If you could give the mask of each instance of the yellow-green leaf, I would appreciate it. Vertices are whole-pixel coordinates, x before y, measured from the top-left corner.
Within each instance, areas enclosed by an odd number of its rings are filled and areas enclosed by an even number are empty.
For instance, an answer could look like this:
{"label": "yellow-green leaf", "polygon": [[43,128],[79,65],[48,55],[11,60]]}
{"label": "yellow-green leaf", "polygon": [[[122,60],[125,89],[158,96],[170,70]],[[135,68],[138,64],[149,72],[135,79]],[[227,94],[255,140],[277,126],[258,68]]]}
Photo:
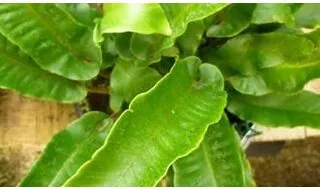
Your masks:
{"label": "yellow-green leaf", "polygon": [[148,92],[137,95],[132,101],[128,109],[119,117],[109,135],[104,146],[96,152],[92,159],[79,169],[79,172],[66,182],[65,186],[155,186],[166,173],[171,164],[179,158],[186,155],[198,147],[209,125],[219,121],[226,103],[226,94],[224,91],[224,82],[221,74],[217,68],[209,64],[201,64],[201,61],[195,57],[190,57],[176,62],[172,70],[151,89]]}
{"label": "yellow-green leaf", "polygon": [[168,22],[165,14],[159,4],[155,3],[119,3],[107,3],[103,5],[104,15],[101,21],[100,31],[103,35],[103,33],[117,33],[132,32],[144,34],[154,34],[154,33],[166,35],[171,35],[172,31]]}

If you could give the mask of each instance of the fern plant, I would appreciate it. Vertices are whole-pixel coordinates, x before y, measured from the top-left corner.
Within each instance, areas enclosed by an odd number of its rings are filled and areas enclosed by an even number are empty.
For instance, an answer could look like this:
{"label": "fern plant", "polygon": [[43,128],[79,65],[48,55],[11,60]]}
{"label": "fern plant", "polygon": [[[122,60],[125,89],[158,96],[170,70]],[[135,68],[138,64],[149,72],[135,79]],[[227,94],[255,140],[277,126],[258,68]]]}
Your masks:
{"label": "fern plant", "polygon": [[320,77],[319,47],[320,43],[320,4],[148,4],[105,4],[93,7],[86,4],[0,4],[0,87],[16,91],[28,97],[79,105],[89,93],[98,92],[109,96],[109,103],[103,106],[110,112],[89,111],[55,135],[19,186],[228,186],[255,186],[251,170],[240,143],[240,138],[231,119],[230,114],[242,120],[271,127],[284,126],[288,127],[305,126],[315,128],[320,128],[320,95],[304,90],[305,83]]}

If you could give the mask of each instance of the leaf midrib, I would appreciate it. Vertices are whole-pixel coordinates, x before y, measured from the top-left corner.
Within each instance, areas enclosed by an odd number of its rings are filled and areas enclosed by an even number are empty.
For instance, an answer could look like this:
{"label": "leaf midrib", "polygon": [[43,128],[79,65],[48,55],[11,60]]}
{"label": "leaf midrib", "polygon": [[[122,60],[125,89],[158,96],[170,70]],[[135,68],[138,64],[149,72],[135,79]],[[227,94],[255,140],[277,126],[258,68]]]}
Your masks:
{"label": "leaf midrib", "polygon": [[[84,136],[86,137],[85,140],[80,142],[80,143],[76,145],[76,150],[71,153],[64,162],[63,164],[58,170],[54,178],[53,178],[48,186],[51,187],[52,187],[52,185],[57,179],[57,178],[59,175],[63,170],[68,163],[69,165],[70,160],[71,160],[80,152],[81,152],[83,146],[85,146],[85,144],[93,139],[94,137],[95,132],[97,132],[96,129],[97,131],[96,127],[92,127],[94,128],[88,132]],[[98,123],[95,125],[97,126],[104,122],[102,121]],[[104,127],[104,128],[108,126],[109,124],[108,122]]]}
{"label": "leaf midrib", "polygon": [[202,150],[204,157],[205,162],[209,169],[211,180],[212,178],[213,184],[213,185],[217,186],[218,185],[215,174],[214,175],[212,163],[211,164],[209,156],[207,152],[208,150],[206,146],[205,141],[203,141],[200,146]]}
{"label": "leaf midrib", "polygon": [[[143,151],[144,151],[149,144],[151,144],[156,141],[153,140],[156,139],[157,139],[157,134],[161,134],[160,131],[165,129],[158,127],[156,131],[154,131],[153,135],[149,136],[144,142],[145,142],[143,148],[139,149]],[[115,184],[119,184],[117,183],[125,178],[125,174],[128,173],[129,169],[133,167],[132,166],[134,163],[135,159],[131,159],[133,160],[128,164],[127,164],[125,168],[126,168],[124,174],[118,178],[118,179],[115,183]],[[187,94],[184,96],[179,96],[181,97],[178,102],[177,100],[174,105],[173,105],[171,110],[175,110],[175,109],[180,101],[183,101],[189,97],[189,95]],[[135,158],[139,157],[135,155],[144,155],[141,153],[139,154],[134,154],[135,156]],[[152,142],[150,143],[145,143],[147,142]],[[130,109],[127,111],[130,112]],[[154,186],[157,182],[156,183],[152,185]],[[120,120],[120,119],[121,118],[117,119]],[[161,178],[162,177],[158,178],[161,179]],[[133,103],[133,100],[132,101]]]}
{"label": "leaf midrib", "polygon": [[[33,5],[29,4],[25,4],[25,5],[27,8],[28,12],[32,14],[46,30],[56,39],[63,48],[67,49],[70,54],[74,57],[82,61],[81,57],[82,56],[77,53],[78,48],[72,46],[72,43],[69,43],[69,40],[65,41],[63,36],[58,32],[57,32],[50,27],[51,24],[52,25],[54,26],[55,24],[49,19],[46,21],[44,21],[40,14],[34,9]],[[50,25],[46,24],[48,23],[46,22],[50,22]],[[57,7],[56,7],[57,9],[59,8]]]}
{"label": "leaf midrib", "polygon": [[90,131],[88,135],[84,135],[87,136],[88,136],[88,138],[76,145],[76,147],[75,151],[72,152],[71,155],[67,156],[67,158],[64,162],[63,164],[58,170],[56,174],[52,180],[51,180],[50,184],[48,184],[49,187],[53,187],[53,185],[56,181],[60,175],[67,164],[69,164],[69,161],[73,159],[80,151],[85,144],[92,139],[93,139],[94,130]]}

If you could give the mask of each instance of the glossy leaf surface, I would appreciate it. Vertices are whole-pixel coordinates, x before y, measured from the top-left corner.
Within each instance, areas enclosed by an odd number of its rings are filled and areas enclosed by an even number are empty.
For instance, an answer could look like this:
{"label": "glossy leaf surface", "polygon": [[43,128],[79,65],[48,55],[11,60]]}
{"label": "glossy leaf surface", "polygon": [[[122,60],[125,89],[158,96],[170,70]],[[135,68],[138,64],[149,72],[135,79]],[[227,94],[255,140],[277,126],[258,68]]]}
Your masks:
{"label": "glossy leaf surface", "polygon": [[246,177],[252,177],[251,175],[247,176],[246,160],[241,146],[239,137],[235,130],[229,123],[226,117],[222,117],[220,122],[209,127],[203,140],[198,149],[197,149],[186,157],[181,158],[174,163],[174,169],[175,173],[174,182],[175,186],[194,187],[207,187],[211,186],[220,187],[228,187],[232,186],[237,187],[249,186],[253,185],[247,182],[253,180]]}
{"label": "glossy leaf surface", "polygon": [[92,160],[86,163],[64,186],[154,186],[159,182],[173,162],[179,158],[186,155],[195,149],[200,143],[209,125],[219,121],[226,103],[226,94],[223,89],[224,82],[221,73],[213,66],[209,64],[200,64],[201,62],[197,57],[189,57],[175,63],[174,68],[149,91],[138,95],[131,103],[128,110],[121,115],[116,122],[106,141],[106,144],[93,156]]}
{"label": "glossy leaf surface", "polygon": [[17,91],[25,96],[30,97],[34,97],[39,98],[43,100],[53,100],[65,103],[72,103],[79,102],[84,99],[87,93],[85,87],[75,82],[51,73],[41,69],[30,57],[23,52],[16,46],[9,42],[4,36],[0,35],[0,88],[10,89]]}
{"label": "glossy leaf surface", "polygon": [[249,120],[266,126],[275,127],[281,126],[286,127],[306,126],[316,128],[320,128],[320,122],[319,118],[320,114],[320,95],[315,94],[311,92],[303,91],[293,94],[289,94],[275,93],[269,94],[262,96],[255,96],[243,95],[239,93],[235,92],[229,92],[229,101],[227,109],[231,112],[237,115],[241,118],[245,120]]}
{"label": "glossy leaf surface", "polygon": [[115,33],[132,32],[144,34],[152,34],[154,33],[166,35],[171,35],[172,32],[169,24],[165,14],[163,10],[158,3],[145,3],[147,4],[139,3],[107,3],[103,5],[104,15],[101,21],[101,33]]}
{"label": "glossy leaf surface", "polygon": [[190,4],[176,3],[165,3],[160,5],[164,11],[169,22],[169,23],[172,30],[172,34],[168,37],[157,35],[149,35],[133,34],[131,43],[131,47],[132,51],[137,51],[133,54],[139,55],[136,56],[143,60],[148,60],[152,62],[156,62],[159,61],[162,51],[173,46],[177,37],[181,36],[186,30],[189,23],[203,19],[223,9],[228,4],[218,3],[210,3],[196,4],[188,3]]}
{"label": "glossy leaf surface", "polygon": [[76,120],[70,124],[63,130],[54,136],[43,152],[40,158],[34,165],[26,177],[20,184],[20,186],[29,186],[33,187],[38,186],[60,186],[79,169],[82,164],[89,160],[94,152],[103,145],[111,127],[112,122],[107,115],[101,112],[89,112],[81,117],[80,119]]}
{"label": "glossy leaf surface", "polygon": [[0,4],[0,32],[5,36],[13,43],[17,45],[34,59],[36,63],[46,70],[73,80],[88,80],[94,77],[98,74],[99,68],[102,60],[100,48],[95,45],[93,41],[93,32],[87,27],[79,23],[68,13],[54,4]]}

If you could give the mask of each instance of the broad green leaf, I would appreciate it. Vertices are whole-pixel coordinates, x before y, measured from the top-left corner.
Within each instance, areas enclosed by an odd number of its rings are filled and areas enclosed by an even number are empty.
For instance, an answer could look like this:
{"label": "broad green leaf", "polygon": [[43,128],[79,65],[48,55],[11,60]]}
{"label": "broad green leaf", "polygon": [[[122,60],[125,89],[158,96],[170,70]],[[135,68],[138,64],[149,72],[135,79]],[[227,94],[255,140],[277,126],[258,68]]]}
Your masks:
{"label": "broad green leaf", "polygon": [[94,20],[98,17],[100,16],[98,12],[95,8],[90,7],[89,4],[85,3],[57,3],[56,5],[69,13],[79,22],[92,28],[94,28],[95,24]]}
{"label": "broad green leaf", "polygon": [[220,187],[232,186],[236,187],[251,186],[252,184],[248,184],[247,167],[239,137],[235,130],[229,123],[226,117],[223,117],[218,123],[209,127],[203,140],[198,148],[186,157],[181,158],[174,163],[174,169],[175,173],[174,182],[175,186],[194,187],[207,187],[211,186]]}
{"label": "broad green leaf", "polygon": [[223,112],[226,102],[226,94],[224,91],[224,82],[221,74],[217,68],[209,64],[200,64],[201,62],[197,57],[189,57],[183,60],[177,61],[173,69],[150,90],[135,97],[128,108],[118,119],[114,125],[108,137],[104,146],[96,152],[92,159],[88,162],[70,179],[66,182],[65,186],[154,186],[160,181],[172,163],[179,158],[188,154],[196,148],[200,143],[209,125],[218,122]]}
{"label": "broad green leaf", "polygon": [[154,34],[154,33],[166,35],[171,35],[172,32],[169,24],[165,14],[160,5],[156,3],[142,4],[144,3],[107,3],[103,5],[104,15],[101,21],[101,33],[115,33],[132,32],[144,34]]}
{"label": "broad green leaf", "polygon": [[203,35],[204,32],[206,28],[204,23],[203,20],[199,20],[199,21],[192,22],[189,24],[187,29],[185,33],[181,36],[177,38],[177,43],[181,51],[181,57],[192,56],[190,55],[195,55],[201,42]]}
{"label": "broad green leaf", "polygon": [[320,4],[316,3],[304,3],[300,8],[295,14],[297,27],[312,28],[314,28],[320,25],[320,11],[319,13],[320,8]]}
{"label": "broad green leaf", "polygon": [[316,78],[320,78],[320,63],[318,59],[314,61],[309,61],[304,63],[298,64],[285,64],[270,68],[263,69],[256,74],[251,76],[233,76],[228,79],[235,89],[242,93],[246,94],[257,95],[263,95],[268,93],[277,92],[285,92],[283,93],[296,92],[302,90],[305,84],[309,81]]}
{"label": "broad green leaf", "polygon": [[[172,39],[182,35],[186,30],[189,23],[192,22],[204,19],[209,16],[214,14],[214,13],[218,12],[224,8],[229,4],[225,3],[201,3],[203,4],[195,3],[164,3],[166,4],[161,4],[161,6],[164,10],[168,19],[169,22],[172,29],[172,33],[171,37]],[[167,44],[171,44],[170,39],[169,38]]]}
{"label": "broad green leaf", "polygon": [[288,25],[289,26],[294,26],[295,24],[295,18],[292,11],[291,4],[281,3],[258,3],[252,15],[251,22],[255,24],[277,23],[284,23]]}
{"label": "broad green leaf", "polygon": [[34,97],[39,98],[43,100],[53,100],[65,103],[72,103],[79,102],[85,98],[87,92],[85,87],[75,82],[51,73],[41,69],[29,56],[22,52],[19,48],[8,41],[4,36],[0,35],[0,88],[15,90],[27,97]]}
{"label": "broad green leaf", "polygon": [[208,51],[203,51],[201,55],[203,59],[218,66],[221,70],[226,78],[233,86],[237,90],[242,93],[256,95],[261,95],[272,92],[292,92],[301,90],[306,82],[320,76],[319,68],[320,68],[318,59],[314,57],[315,51],[313,42],[302,36],[297,36],[280,33],[268,33],[266,34],[242,35],[230,40],[219,49],[212,49]]}
{"label": "broad green leaf", "polygon": [[247,28],[250,25],[251,19],[252,14],[256,6],[255,4],[232,4],[225,9],[219,14],[217,19],[221,22],[219,22],[211,26],[207,31],[206,35],[209,37],[214,37],[218,38],[227,37],[232,37],[237,35]]}
{"label": "broad green leaf", "polygon": [[244,95],[234,91],[229,93],[229,100],[227,109],[232,113],[237,115],[244,120],[249,120],[261,124],[265,126],[276,127],[282,126],[287,127],[306,126],[316,128],[320,128],[320,95],[310,92],[306,91],[302,91],[297,93],[292,94],[278,93],[273,93],[262,96],[256,96]]}
{"label": "broad green leaf", "polygon": [[39,65],[44,69],[67,78],[75,80],[88,80],[94,77],[98,74],[100,65],[102,61],[100,48],[97,47],[93,41],[93,32],[87,27],[79,23],[69,14],[54,4],[0,4],[0,32],[13,43],[19,46],[22,50],[30,55],[35,61]]}
{"label": "broad green leaf", "polygon": [[131,44],[131,51],[138,57],[143,60],[146,60],[150,62],[159,62],[162,51],[169,48],[173,46],[177,37],[181,36],[186,30],[189,23],[196,21],[201,20],[223,9],[228,4],[222,3],[208,3],[198,4],[166,3],[161,5],[162,9],[164,10],[172,30],[172,34],[168,37],[159,35],[151,35],[133,34]]}
{"label": "broad green leaf", "polygon": [[80,119],[76,120],[70,124],[63,130],[54,136],[43,152],[41,156],[21,183],[20,186],[28,187],[45,186],[60,186],[64,184],[64,182],[76,172],[80,166],[90,159],[93,154],[98,148],[102,146],[112,125],[112,122],[107,115],[101,112],[89,112],[82,116]]}
{"label": "broad green leaf", "polygon": [[135,62],[118,59],[114,68],[111,74],[110,82],[111,92],[114,94],[120,95],[125,101],[129,102],[138,94],[142,92],[146,91],[152,87],[161,77],[161,76],[156,70],[144,65],[140,65],[140,64]]}

